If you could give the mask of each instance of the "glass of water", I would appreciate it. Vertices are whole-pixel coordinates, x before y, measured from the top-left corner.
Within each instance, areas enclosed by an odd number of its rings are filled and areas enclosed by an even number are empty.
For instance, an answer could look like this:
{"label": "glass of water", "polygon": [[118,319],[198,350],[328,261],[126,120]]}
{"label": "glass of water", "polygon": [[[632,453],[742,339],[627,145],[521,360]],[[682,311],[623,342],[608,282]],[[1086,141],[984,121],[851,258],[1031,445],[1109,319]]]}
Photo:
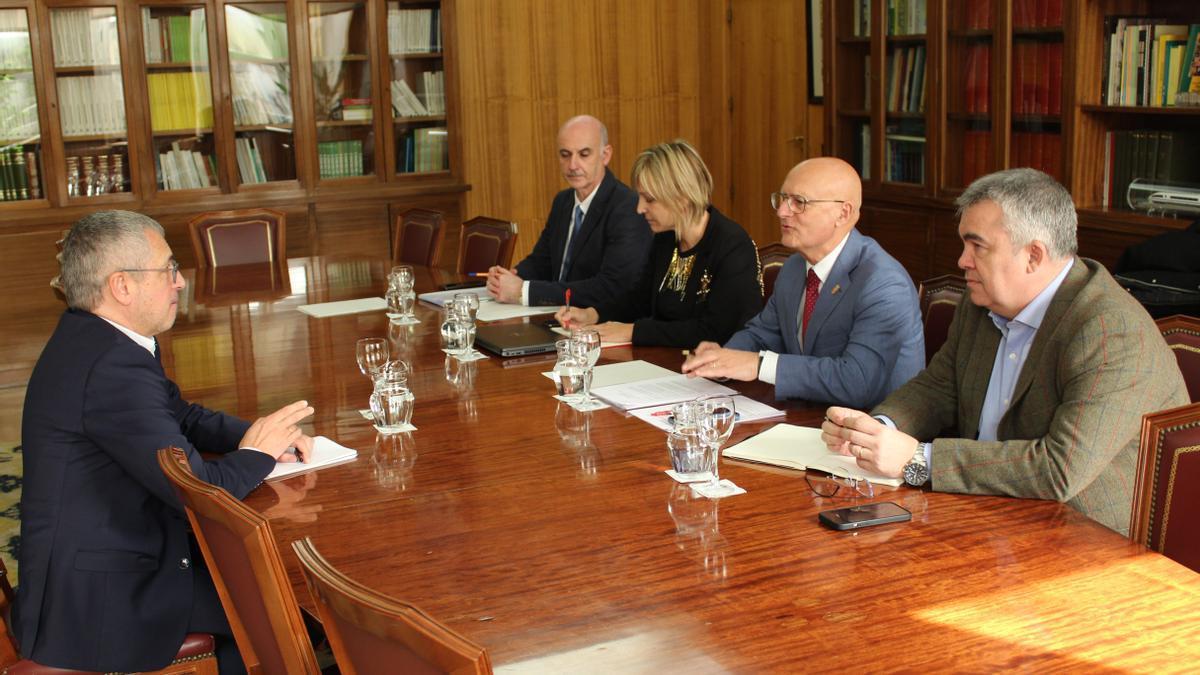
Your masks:
{"label": "glass of water", "polygon": [[569,344],[569,349],[576,360],[580,362],[585,370],[582,385],[582,391],[578,404],[583,409],[592,409],[602,407],[602,405],[590,396],[590,391],[593,369],[597,362],[600,354],[600,336],[597,331],[589,329],[577,329],[572,332]]}
{"label": "glass of water", "polygon": [[735,404],[732,397],[725,395],[713,395],[693,401],[696,407],[697,419],[701,428],[711,456],[711,469],[712,477],[710,483],[714,484],[720,482],[719,469],[720,449],[729,438],[736,422],[737,416]]}
{"label": "glass of water", "polygon": [[685,479],[699,477],[711,472],[711,455],[705,442],[703,429],[693,420],[682,421],[677,418],[667,436],[667,445],[673,469]]}
{"label": "glass of water", "polygon": [[447,353],[459,359],[467,358],[472,351],[476,332],[475,323],[469,317],[452,309],[447,314],[447,318],[443,323],[441,329],[442,340]]}
{"label": "glass of water", "polygon": [[380,380],[371,396],[371,408],[375,421],[375,427],[381,434],[391,434],[409,430],[415,399],[406,383],[402,384],[394,381]]}

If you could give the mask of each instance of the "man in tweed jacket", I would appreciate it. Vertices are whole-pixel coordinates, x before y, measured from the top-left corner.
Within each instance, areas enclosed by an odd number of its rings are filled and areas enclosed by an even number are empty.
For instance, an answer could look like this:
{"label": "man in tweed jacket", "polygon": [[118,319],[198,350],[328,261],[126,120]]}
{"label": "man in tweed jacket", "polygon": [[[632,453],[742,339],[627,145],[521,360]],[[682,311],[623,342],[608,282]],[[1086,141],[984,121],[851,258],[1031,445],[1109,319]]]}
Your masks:
{"label": "man in tweed jacket", "polygon": [[929,480],[938,491],[1058,500],[1066,503],[1122,535],[1128,532],[1142,414],[1187,404],[1186,388],[1174,358],[1148,314],[1098,262],[1076,257],[1076,214],[1068,192],[1046,174],[1029,169],[1013,169],[978,178],[957,200],[964,251],[959,259],[970,293],[959,305],[946,342],[925,370],[885,399],[870,415],[840,407],[829,408],[822,436],[831,450],[856,457],[861,467],[916,484]]}

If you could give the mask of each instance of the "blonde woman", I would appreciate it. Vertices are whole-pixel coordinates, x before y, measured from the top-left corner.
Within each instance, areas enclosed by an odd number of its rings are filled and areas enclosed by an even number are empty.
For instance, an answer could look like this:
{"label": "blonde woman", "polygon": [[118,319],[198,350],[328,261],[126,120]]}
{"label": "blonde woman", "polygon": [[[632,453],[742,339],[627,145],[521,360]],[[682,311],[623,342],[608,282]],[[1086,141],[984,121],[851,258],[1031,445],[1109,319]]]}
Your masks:
{"label": "blonde woman", "polygon": [[562,307],[555,316],[565,327],[595,326],[604,341],[690,348],[702,341],[724,342],[762,308],[761,274],[756,247],[743,228],[711,206],[712,176],[695,149],[682,139],[649,147],[634,162],[631,182],[638,194],[638,213],[643,215],[654,235],[647,265],[636,288],[626,297],[608,306],[582,308]]}

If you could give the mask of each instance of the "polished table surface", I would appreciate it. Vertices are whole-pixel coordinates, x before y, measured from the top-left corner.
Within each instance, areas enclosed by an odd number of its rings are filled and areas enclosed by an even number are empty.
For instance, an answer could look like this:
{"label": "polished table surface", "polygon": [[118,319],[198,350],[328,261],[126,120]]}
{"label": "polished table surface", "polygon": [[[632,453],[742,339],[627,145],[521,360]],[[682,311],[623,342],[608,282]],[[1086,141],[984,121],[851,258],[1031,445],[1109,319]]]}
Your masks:
{"label": "polished table surface", "polygon": [[[250,291],[212,294],[213,284],[192,277],[175,328],[162,339],[164,360],[186,396],[250,418],[302,397],[317,408],[309,430],[359,450],[357,461],[262,485],[246,502],[268,515],[300,604],[312,607],[289,543],[307,535],[332,564],[366,585],[415,604],[488,649],[498,672],[775,672],[911,670],[1190,670],[1200,667],[1200,575],[1127,540],[1055,502],[943,494],[907,488],[880,488],[874,501],[893,500],[913,512],[912,522],[843,533],[820,528],[816,513],[855,502],[815,496],[801,473],[722,460],[722,474],[748,491],[719,501],[697,498],[662,472],[668,465],[663,432],[613,409],[581,414],[554,400],[548,360],[457,362],[440,352],[438,309],[418,306],[419,326],[392,326],[381,311],[315,320],[295,310],[301,304],[383,295],[387,263],[353,258],[306,258],[289,261],[285,284],[249,282]],[[395,355],[412,363],[416,432],[386,437],[361,416],[371,387],[355,363],[355,340],[370,336],[388,337]],[[788,423],[816,425],[824,408],[802,402],[774,402],[771,387],[755,383],[736,386],[754,398],[786,408]],[[683,359],[676,349],[606,349],[600,363],[642,358],[676,370]],[[418,270],[418,284],[427,289],[451,278],[437,270]],[[776,423],[739,424],[730,444]]]}

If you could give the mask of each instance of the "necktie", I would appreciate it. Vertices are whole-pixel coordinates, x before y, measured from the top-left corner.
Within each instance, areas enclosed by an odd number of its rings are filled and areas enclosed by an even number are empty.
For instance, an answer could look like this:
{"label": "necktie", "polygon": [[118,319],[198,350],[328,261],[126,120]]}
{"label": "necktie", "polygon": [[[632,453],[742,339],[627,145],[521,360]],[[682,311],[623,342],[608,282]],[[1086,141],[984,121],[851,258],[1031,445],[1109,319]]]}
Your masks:
{"label": "necktie", "polygon": [[805,290],[805,297],[801,333],[801,343],[803,344],[805,334],[809,326],[809,322],[815,306],[818,297],[820,281],[814,269],[810,267],[807,274]]}
{"label": "necktie", "polygon": [[566,281],[566,277],[569,266],[572,248],[579,233],[584,217],[584,213],[581,207],[577,205],[574,211],[574,217],[572,229],[569,236],[563,258],[563,262],[560,269],[559,281]]}

